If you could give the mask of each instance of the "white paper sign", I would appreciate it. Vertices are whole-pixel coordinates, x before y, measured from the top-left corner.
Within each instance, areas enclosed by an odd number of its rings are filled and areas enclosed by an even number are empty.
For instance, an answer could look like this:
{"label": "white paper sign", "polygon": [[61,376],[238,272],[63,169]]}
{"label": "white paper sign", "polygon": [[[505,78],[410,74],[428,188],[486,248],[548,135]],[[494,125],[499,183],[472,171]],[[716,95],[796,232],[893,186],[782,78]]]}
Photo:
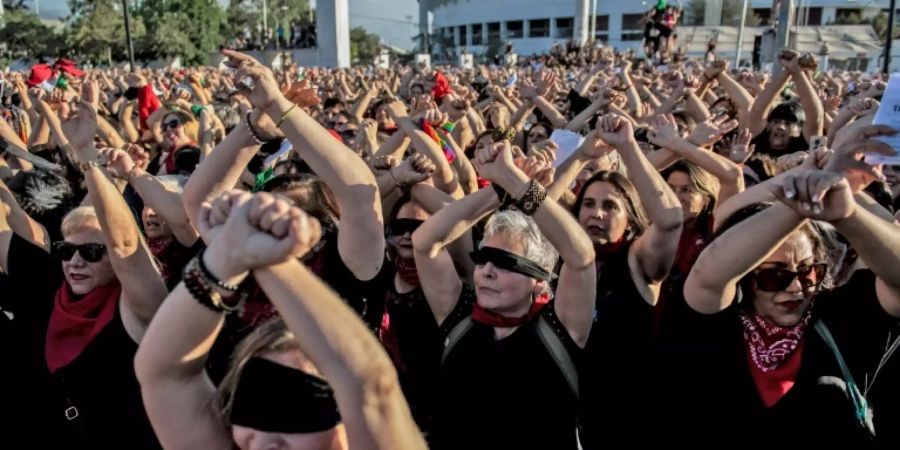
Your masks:
{"label": "white paper sign", "polygon": [[[893,73],[891,75],[881,101],[879,108],[876,112],[872,123],[879,125],[886,125],[894,128],[900,130],[900,73]],[[866,163],[871,164],[881,164],[900,165],[900,154],[896,154],[892,156],[877,154],[867,154],[865,158]],[[890,145],[896,152],[900,151],[900,132],[896,135],[879,137],[875,138]]]}
{"label": "white paper sign", "polygon": [[556,159],[554,162],[554,167],[558,167],[573,154],[580,146],[584,140],[584,137],[577,133],[568,130],[560,129],[555,129],[548,138],[558,146]]}

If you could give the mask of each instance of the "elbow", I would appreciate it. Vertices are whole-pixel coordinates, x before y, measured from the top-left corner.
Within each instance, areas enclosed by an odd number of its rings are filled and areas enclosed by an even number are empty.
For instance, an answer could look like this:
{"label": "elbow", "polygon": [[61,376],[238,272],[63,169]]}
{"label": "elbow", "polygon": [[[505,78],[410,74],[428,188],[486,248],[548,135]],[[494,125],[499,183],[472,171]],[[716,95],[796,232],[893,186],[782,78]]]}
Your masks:
{"label": "elbow", "polygon": [[412,242],[414,250],[417,254],[428,255],[435,254],[439,248],[437,241],[429,238],[421,229],[415,231],[412,236]]}
{"label": "elbow", "polygon": [[589,240],[587,240],[587,245],[582,245],[574,250],[572,257],[564,258],[564,262],[568,267],[577,271],[581,271],[593,266],[595,263],[596,257],[595,252]]}

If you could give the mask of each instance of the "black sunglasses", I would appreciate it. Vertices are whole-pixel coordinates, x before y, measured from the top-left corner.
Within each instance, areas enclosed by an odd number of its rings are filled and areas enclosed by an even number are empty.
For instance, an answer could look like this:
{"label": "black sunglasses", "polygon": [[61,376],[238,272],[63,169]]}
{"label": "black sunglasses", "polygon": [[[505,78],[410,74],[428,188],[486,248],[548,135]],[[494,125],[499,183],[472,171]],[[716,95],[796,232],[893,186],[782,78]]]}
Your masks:
{"label": "black sunglasses", "polygon": [[769,268],[759,269],[754,272],[755,281],[757,289],[762,291],[773,292],[783,291],[788,288],[795,279],[799,279],[804,291],[808,292],[812,292],[816,291],[823,281],[827,271],[827,264],[823,263],[819,263],[799,268],[796,272],[785,269],[777,268]]}
{"label": "black sunglasses", "polygon": [[416,219],[394,219],[389,226],[389,232],[391,236],[402,236],[408,233],[413,233],[424,221]]}
{"label": "black sunglasses", "polygon": [[106,247],[104,244],[90,243],[78,245],[63,241],[57,241],[52,244],[52,250],[54,255],[64,261],[68,261],[72,259],[76,250],[85,261],[93,263],[99,262],[103,257],[106,252]]}
{"label": "black sunglasses", "polygon": [[182,125],[180,121],[176,119],[173,119],[167,122],[164,122],[162,127],[163,131],[166,131],[170,129],[175,129]]}

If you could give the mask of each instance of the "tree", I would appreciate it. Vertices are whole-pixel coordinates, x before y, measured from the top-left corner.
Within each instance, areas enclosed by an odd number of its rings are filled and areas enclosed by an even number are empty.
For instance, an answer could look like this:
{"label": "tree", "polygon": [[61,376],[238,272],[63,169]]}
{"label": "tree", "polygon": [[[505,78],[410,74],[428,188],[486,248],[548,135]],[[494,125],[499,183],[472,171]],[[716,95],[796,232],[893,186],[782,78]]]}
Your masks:
{"label": "tree", "polygon": [[57,53],[59,38],[53,29],[44,25],[40,20],[37,15],[30,11],[24,9],[8,10],[2,18],[2,27],[0,27],[0,42],[5,43],[7,52],[14,57],[31,57],[50,56]]}
{"label": "tree", "polygon": [[[740,26],[741,13],[743,9],[743,0],[722,0],[722,19],[721,24],[724,26]],[[691,0],[684,10],[685,25],[704,25],[706,6],[706,0]],[[759,16],[755,15],[752,10],[748,8],[745,23],[746,26],[759,26],[762,22]]]}
{"label": "tree", "polygon": [[[111,64],[116,61],[122,61],[127,59],[126,36],[124,24],[124,18],[119,5],[115,0],[94,0],[89,2],[81,0],[72,0],[69,4],[75,18],[67,32],[68,40],[67,45],[76,52],[95,61],[101,61]],[[145,29],[140,17],[132,17],[130,22],[132,38],[138,39],[145,34]]]}
{"label": "tree", "polygon": [[138,9],[137,14],[151,31],[138,42],[138,53],[141,58],[150,59],[170,57],[181,57],[186,63],[193,64],[206,62],[209,53],[216,50],[223,41],[221,31],[225,22],[225,13],[215,0],[145,0]]}
{"label": "tree", "polygon": [[[261,2],[245,0],[230,0],[227,12],[227,20],[224,32],[227,38],[234,38],[246,29],[255,31],[262,22]],[[284,27],[287,35],[289,35],[289,28],[293,22],[310,23],[310,11],[309,0],[267,0],[268,13],[267,18],[267,25],[273,29],[280,25]]]}
{"label": "tree", "polygon": [[358,61],[361,63],[371,63],[379,52],[380,44],[380,39],[377,35],[367,32],[363,27],[354,27],[350,33],[350,42],[351,60]]}

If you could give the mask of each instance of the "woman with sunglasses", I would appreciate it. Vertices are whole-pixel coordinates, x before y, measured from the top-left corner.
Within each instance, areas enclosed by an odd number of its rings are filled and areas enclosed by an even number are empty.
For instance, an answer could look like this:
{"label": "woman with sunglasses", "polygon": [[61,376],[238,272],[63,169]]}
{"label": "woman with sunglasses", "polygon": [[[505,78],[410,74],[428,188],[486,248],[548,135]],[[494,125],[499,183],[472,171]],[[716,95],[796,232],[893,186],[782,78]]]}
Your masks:
{"label": "woman with sunglasses", "polygon": [[[39,105],[59,145],[75,158],[84,175],[90,206],[77,207],[62,220],[62,240],[52,244],[52,253],[58,261],[37,258],[38,248],[14,238],[0,252],[7,255],[3,267],[11,277],[22,277],[25,271],[42,274],[44,278],[27,297],[30,309],[17,311],[17,320],[26,321],[42,334],[34,338],[44,345],[34,346],[41,352],[44,375],[30,384],[35,390],[47,390],[56,396],[54,404],[46,406],[66,420],[71,447],[84,448],[159,448],[145,414],[133,368],[134,355],[148,325],[166,294],[165,286],[127,205],[101,164],[92,145],[82,145],[81,137],[94,135],[96,128],[96,84],[86,82],[78,112],[83,126],[71,145],[55,114],[43,101]],[[33,359],[23,364],[23,370],[37,362]],[[55,292],[48,291],[52,283],[57,283]]]}
{"label": "woman with sunglasses", "polygon": [[161,108],[147,120],[160,149],[160,158],[156,166],[155,161],[151,163],[151,172],[162,174],[176,174],[189,175],[200,161],[200,151],[197,143],[199,125],[190,112],[176,108],[168,109]]}
{"label": "woman with sunglasses", "polygon": [[[419,227],[413,235],[414,258],[425,296],[442,334],[446,339],[438,388],[432,449],[575,449],[578,382],[576,368],[589,334],[595,287],[594,255],[588,237],[574,219],[515,165],[510,140],[500,139],[479,149],[475,163],[480,175],[492,181],[496,187],[482,189],[445,207]],[[521,212],[501,211],[488,220],[480,248],[471,254],[475,265],[472,287],[461,279],[445,246],[494,211],[503,203],[516,204]],[[557,261],[557,250],[563,261],[555,293],[550,286],[552,270]]]}
{"label": "woman with sunglasses", "polygon": [[[900,235],[896,225],[875,215],[854,198],[847,180],[837,173],[809,170],[785,176],[773,192],[780,201],[771,206],[751,205],[730,216],[697,261],[686,280],[683,299],[672,298],[663,320],[667,322],[663,363],[677,367],[660,386],[660,406],[675,406],[657,410],[672,428],[659,431],[671,442],[711,445],[734,441],[734,436],[741,436],[741,445],[753,447],[774,443],[784,447],[825,447],[839,442],[857,449],[896,441],[895,425],[898,418],[896,364],[884,351],[886,342],[897,333],[900,308]],[[820,235],[808,220],[828,222],[847,239],[870,270],[858,270],[846,285],[828,292],[830,267]],[[688,418],[678,412],[687,403],[698,412]]]}

